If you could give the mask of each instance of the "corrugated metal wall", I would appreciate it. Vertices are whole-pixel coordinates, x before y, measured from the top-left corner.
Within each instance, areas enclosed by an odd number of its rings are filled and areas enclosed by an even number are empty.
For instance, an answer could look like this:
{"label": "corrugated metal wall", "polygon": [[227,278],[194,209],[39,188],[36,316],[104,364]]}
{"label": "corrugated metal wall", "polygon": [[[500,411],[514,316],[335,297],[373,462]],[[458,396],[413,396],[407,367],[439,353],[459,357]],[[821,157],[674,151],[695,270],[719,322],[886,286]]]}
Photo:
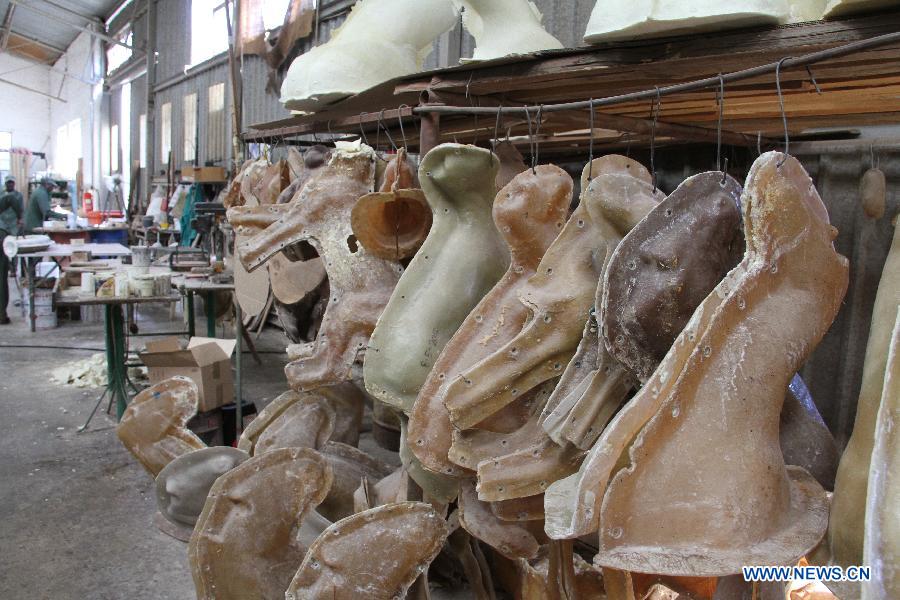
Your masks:
{"label": "corrugated metal wall", "polygon": [[888,181],[887,207],[884,218],[875,221],[864,214],[859,199],[859,180],[872,163],[868,150],[857,154],[836,154],[802,158],[828,209],[831,221],[839,233],[835,243],[836,250],[850,260],[850,282],[843,306],[831,328],[802,370],[802,374],[823,416],[841,446],[845,445],[853,426],[875,295],[893,235],[892,218],[900,213],[900,150],[876,152],[876,162],[885,173]]}
{"label": "corrugated metal wall", "polygon": [[[172,102],[172,140],[173,164],[179,169],[183,163],[184,128],[183,97],[192,93],[198,93],[198,133],[197,164],[205,165],[209,162],[224,164],[222,160],[212,161],[209,155],[209,146],[206,142],[211,136],[215,138],[215,145],[229,147],[230,131],[230,119],[219,120],[218,127],[211,129],[209,121],[209,87],[215,84],[224,83],[229,90],[227,63],[203,71],[156,93],[156,107],[168,102]],[[166,167],[160,152],[161,120],[157,119],[155,134],[156,138],[154,163],[157,171]],[[226,92],[226,114],[230,114],[230,96]]]}

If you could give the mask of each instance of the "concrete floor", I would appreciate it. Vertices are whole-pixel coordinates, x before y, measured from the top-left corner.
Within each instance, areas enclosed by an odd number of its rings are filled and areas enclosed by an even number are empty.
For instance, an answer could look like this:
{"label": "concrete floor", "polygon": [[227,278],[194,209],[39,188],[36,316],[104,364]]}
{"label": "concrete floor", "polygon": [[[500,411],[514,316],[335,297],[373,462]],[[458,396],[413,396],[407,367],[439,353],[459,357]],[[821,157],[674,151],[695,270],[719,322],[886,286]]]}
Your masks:
{"label": "concrete floor", "polygon": [[[0,599],[159,599],[186,600],[194,597],[186,545],[160,532],[151,522],[156,509],[152,490],[153,480],[116,439],[113,419],[100,410],[87,431],[78,435],[75,430],[85,421],[100,391],[57,385],[48,378],[50,369],[64,362],[89,357],[93,351],[11,347],[29,345],[103,349],[103,324],[61,321],[57,329],[31,334],[17,308],[9,307],[13,325],[0,326],[0,409],[5,427],[0,446]],[[263,354],[264,367],[255,366],[247,354],[245,398],[264,404],[284,390],[284,342],[280,332],[267,329],[260,341],[259,348],[283,353]],[[168,310],[142,310],[138,320],[144,330],[177,329],[181,321],[168,322]],[[132,341],[134,349],[144,341]]]}

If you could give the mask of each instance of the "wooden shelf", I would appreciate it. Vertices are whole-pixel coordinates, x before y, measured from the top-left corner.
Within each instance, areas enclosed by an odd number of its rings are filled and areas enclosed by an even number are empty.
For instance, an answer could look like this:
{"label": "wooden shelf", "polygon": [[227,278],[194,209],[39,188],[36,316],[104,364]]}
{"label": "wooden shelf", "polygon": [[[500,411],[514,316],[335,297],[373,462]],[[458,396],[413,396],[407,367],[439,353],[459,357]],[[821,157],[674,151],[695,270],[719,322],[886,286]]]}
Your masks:
{"label": "wooden shelf", "polygon": [[[243,135],[245,141],[276,141],[298,136],[334,134],[356,137],[363,131],[370,145],[390,149],[388,133],[395,144],[403,144],[399,123],[402,119],[406,142],[413,151],[419,146],[418,117],[411,108],[425,102],[459,106],[512,106],[549,104],[606,97],[700,79],[822,50],[900,30],[900,9],[852,19],[710,33],[562,50],[464,65],[421,73],[391,81],[333,105],[319,113],[251,126]],[[789,131],[794,139],[821,128],[900,124],[900,43],[825,61],[811,67],[782,70],[781,81]],[[764,142],[782,139],[781,111],[772,74],[729,84],[725,88],[723,144],[755,146],[758,134]],[[689,142],[715,142],[718,113],[715,90],[679,93],[663,98],[655,137],[658,145]],[[594,148],[601,151],[649,143],[651,103],[643,100],[605,107],[595,112]],[[587,110],[544,114],[538,138],[542,157],[584,154],[590,141]],[[486,144],[494,135],[496,119],[469,115],[441,115],[439,140]],[[504,115],[498,134],[524,147],[528,146],[528,123],[523,110],[522,117]]]}

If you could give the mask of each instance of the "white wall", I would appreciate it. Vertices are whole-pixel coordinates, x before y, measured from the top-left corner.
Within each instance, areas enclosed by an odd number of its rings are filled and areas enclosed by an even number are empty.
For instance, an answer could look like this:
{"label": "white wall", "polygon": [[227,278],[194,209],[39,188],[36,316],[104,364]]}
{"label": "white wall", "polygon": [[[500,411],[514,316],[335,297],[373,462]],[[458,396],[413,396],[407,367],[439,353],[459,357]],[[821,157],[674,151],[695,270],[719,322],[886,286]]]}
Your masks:
{"label": "white wall", "polygon": [[102,130],[100,120],[102,100],[101,87],[90,83],[100,80],[99,44],[86,33],[81,33],[69,47],[66,53],[57,61],[49,75],[49,86],[55,95],[58,91],[60,97],[65,99],[66,103],[52,102],[49,121],[49,133],[52,139],[51,148],[51,163],[59,159],[55,155],[56,132],[58,128],[77,118],[81,119],[83,171],[84,183],[86,187],[100,187],[101,180],[99,155]]}
{"label": "white wall", "polygon": [[[11,131],[13,147],[26,148],[32,151],[51,151],[50,123],[51,104],[61,105],[45,96],[0,82],[0,131]],[[0,56],[0,78],[46,93],[50,91],[49,78],[49,68],[40,64],[13,56],[3,52]],[[32,170],[45,170],[44,162],[38,159],[32,166]]]}

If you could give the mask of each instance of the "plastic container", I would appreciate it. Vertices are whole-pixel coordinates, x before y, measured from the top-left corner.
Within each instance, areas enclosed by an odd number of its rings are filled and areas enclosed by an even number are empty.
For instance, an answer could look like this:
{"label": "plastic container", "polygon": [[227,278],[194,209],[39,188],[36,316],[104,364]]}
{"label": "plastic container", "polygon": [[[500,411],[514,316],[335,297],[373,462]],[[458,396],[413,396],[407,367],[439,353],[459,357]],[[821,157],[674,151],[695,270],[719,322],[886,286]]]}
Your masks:
{"label": "plastic container", "polygon": [[101,229],[91,230],[91,241],[98,244],[105,243],[117,243],[123,245],[127,245],[128,241],[128,230],[124,228],[119,229],[111,229],[107,230]]}

